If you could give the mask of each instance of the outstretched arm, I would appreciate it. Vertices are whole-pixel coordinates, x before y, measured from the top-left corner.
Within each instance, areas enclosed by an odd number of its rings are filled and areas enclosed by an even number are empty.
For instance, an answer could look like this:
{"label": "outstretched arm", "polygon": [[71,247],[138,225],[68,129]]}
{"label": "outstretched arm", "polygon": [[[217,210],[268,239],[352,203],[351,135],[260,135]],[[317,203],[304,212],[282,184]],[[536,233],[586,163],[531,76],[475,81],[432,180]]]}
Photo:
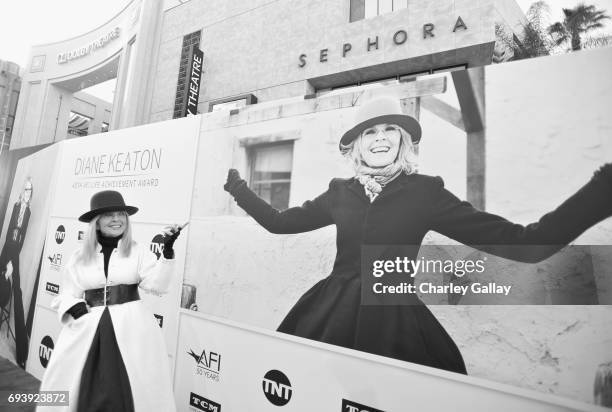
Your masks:
{"label": "outstretched arm", "polygon": [[280,211],[272,207],[248,188],[246,181],[243,180],[235,169],[229,169],[228,178],[224,187],[235,199],[240,207],[256,220],[259,224],[272,233],[281,234],[298,233],[310,231],[329,225],[333,223],[329,205],[329,190],[313,200],[305,202],[302,206],[290,208],[284,211]]}
{"label": "outstretched arm", "polygon": [[433,230],[465,244],[471,245],[485,251],[506,258],[526,262],[537,262],[547,258],[576,238],[593,225],[612,215],[612,164],[607,164],[598,170],[590,181],[553,211],[545,215],[537,222],[524,226],[513,223],[499,216],[477,210],[471,204],[460,200],[444,188],[442,179],[438,177],[438,185],[433,194],[433,210],[430,223]]}

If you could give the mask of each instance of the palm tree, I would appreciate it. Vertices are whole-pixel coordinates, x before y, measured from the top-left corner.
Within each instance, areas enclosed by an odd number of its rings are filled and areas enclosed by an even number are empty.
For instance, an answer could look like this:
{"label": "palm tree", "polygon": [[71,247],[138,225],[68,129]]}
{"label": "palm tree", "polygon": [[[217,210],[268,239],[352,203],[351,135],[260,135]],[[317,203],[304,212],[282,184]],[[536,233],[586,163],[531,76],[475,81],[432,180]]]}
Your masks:
{"label": "palm tree", "polygon": [[554,41],[557,46],[563,45],[569,41],[573,51],[582,49],[582,40],[581,35],[585,34],[595,29],[601,28],[605,25],[601,21],[612,18],[606,14],[606,10],[597,10],[594,5],[587,5],[582,3],[571,9],[563,9],[564,18],[563,21],[554,23],[548,28],[548,32],[554,37]]}
{"label": "palm tree", "polygon": [[507,32],[502,26],[496,25],[496,36],[499,41],[494,52],[494,62],[499,62],[511,60],[517,60],[548,55],[554,44],[553,44],[547,31],[550,14],[550,8],[545,1],[541,0],[533,3],[529,8],[526,14],[526,23],[522,24],[522,33],[517,35]]}

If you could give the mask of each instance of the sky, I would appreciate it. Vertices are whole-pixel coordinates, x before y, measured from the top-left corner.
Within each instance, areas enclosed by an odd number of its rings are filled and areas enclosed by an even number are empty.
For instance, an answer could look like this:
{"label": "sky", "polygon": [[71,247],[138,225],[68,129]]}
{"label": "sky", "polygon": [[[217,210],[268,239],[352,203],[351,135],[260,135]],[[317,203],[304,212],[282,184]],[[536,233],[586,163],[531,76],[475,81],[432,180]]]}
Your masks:
{"label": "sky", "polygon": [[[34,45],[59,41],[80,35],[98,27],[109,20],[123,9],[130,2],[127,0],[0,0],[0,15],[3,19],[0,23],[0,60],[7,60],[19,64],[22,68],[26,66],[30,47]],[[547,0],[554,14],[550,17],[555,21],[561,20],[561,9],[575,6],[580,0]],[[593,4],[601,9],[606,9],[612,15],[612,0],[587,0],[587,4]],[[516,0],[523,10],[527,10],[533,0]],[[607,23],[607,32],[612,32],[612,20]],[[164,0],[166,4],[177,0]]]}
{"label": "sky", "polygon": [[[59,41],[85,33],[101,25],[118,13],[128,4],[130,0],[106,0],[102,1],[86,0],[2,0],[0,7],[0,14],[2,18],[0,25],[0,59],[12,61],[23,67],[26,66],[29,50],[33,45]],[[553,18],[560,19],[562,7],[574,7],[580,0],[547,0],[553,11]],[[612,0],[587,0],[587,3],[606,9],[612,14]],[[532,4],[532,0],[516,0],[524,11]],[[607,25],[612,32],[612,21]]]}

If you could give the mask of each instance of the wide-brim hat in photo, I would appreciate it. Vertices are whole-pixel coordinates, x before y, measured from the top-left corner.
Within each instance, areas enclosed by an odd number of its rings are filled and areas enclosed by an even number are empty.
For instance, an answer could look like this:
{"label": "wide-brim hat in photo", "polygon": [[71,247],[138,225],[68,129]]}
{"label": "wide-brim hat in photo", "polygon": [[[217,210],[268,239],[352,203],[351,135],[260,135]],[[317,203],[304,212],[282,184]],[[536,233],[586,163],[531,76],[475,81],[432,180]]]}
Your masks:
{"label": "wide-brim hat in photo", "polygon": [[411,116],[403,113],[399,99],[387,96],[370,100],[362,105],[358,110],[355,117],[356,122],[356,126],[345,132],[340,141],[339,145],[340,149],[355,140],[365,130],[375,125],[384,123],[389,124],[394,124],[403,128],[409,134],[414,145],[420,142],[422,131],[419,121]]}
{"label": "wide-brim hat in photo", "polygon": [[126,205],[122,195],[116,191],[108,190],[95,193],[91,198],[90,203],[90,210],[79,217],[79,221],[84,222],[89,222],[98,215],[109,212],[124,211],[129,215],[133,215],[138,211],[137,207]]}

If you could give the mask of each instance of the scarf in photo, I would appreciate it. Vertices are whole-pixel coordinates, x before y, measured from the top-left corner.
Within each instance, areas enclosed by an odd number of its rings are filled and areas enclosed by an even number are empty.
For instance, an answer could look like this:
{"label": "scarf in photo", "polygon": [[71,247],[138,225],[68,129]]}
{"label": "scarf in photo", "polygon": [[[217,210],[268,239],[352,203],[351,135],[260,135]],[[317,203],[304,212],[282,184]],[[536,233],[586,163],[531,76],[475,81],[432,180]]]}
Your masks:
{"label": "scarf in photo", "polygon": [[361,165],[356,171],[356,178],[363,186],[366,194],[372,203],[385,186],[399,175],[402,171],[399,162],[394,162],[382,168],[372,168],[364,164]]}

